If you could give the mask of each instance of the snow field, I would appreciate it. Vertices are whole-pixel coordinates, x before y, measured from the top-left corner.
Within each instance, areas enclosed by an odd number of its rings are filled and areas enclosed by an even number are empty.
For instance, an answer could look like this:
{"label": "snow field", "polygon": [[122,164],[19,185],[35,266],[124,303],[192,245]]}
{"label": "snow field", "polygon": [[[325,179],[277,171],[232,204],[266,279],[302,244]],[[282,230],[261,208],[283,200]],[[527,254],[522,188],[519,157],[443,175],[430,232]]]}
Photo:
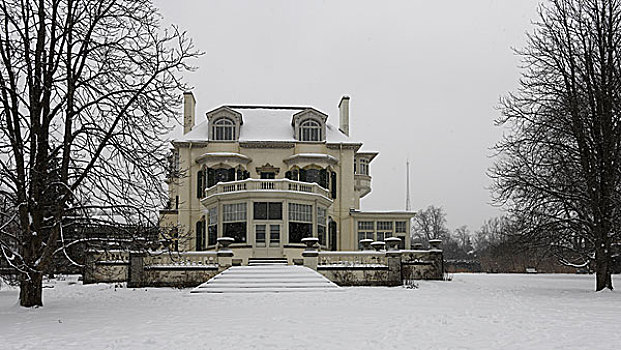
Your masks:
{"label": "snow field", "polygon": [[453,349],[621,349],[621,294],[617,292],[593,292],[593,275],[509,275],[455,274],[452,282],[418,281],[419,289],[393,288],[342,288],[343,292],[190,294],[190,289],[147,288],[139,289],[116,288],[111,284],[83,285],[54,280],[46,283],[50,288],[44,290],[44,308],[24,309],[17,306],[17,289],[0,288],[0,349],[7,349],[205,349]]}

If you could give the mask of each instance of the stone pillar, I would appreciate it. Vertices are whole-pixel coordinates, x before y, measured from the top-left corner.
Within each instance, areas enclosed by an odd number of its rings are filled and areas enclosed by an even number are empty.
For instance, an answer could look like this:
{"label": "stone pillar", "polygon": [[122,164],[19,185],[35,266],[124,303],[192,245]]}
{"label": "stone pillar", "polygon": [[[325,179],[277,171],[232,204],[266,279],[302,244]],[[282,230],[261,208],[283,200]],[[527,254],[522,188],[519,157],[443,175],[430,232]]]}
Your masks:
{"label": "stone pillar", "polygon": [[396,251],[387,251],[386,253],[388,269],[388,275],[387,286],[398,286],[402,284],[401,258],[401,254],[400,251]]}
{"label": "stone pillar", "polygon": [[234,242],[234,239],[230,237],[221,237],[217,239],[218,245],[217,255],[218,261],[219,270],[220,272],[227,269],[232,266],[234,253],[229,247],[230,244]]}
{"label": "stone pillar", "polygon": [[402,284],[401,254],[399,247],[400,238],[396,237],[391,237],[384,240],[388,246],[388,249],[386,254],[387,258],[387,264],[389,269],[388,276],[388,285],[393,286],[398,286]]}
{"label": "stone pillar", "polygon": [[319,253],[317,249],[318,242],[318,238],[314,237],[302,238],[302,243],[306,244],[306,247],[302,254],[304,265],[305,266],[314,270],[317,270],[318,262],[318,257]]}
{"label": "stone pillar", "polygon": [[429,255],[429,259],[433,261],[434,271],[432,279],[443,280],[444,276],[443,251],[441,245],[443,241],[438,239],[429,241],[430,246]]}
{"label": "stone pillar", "polygon": [[138,288],[143,286],[146,284],[144,278],[144,257],[147,255],[144,253],[130,253],[129,259],[128,282],[127,286],[130,288]]}

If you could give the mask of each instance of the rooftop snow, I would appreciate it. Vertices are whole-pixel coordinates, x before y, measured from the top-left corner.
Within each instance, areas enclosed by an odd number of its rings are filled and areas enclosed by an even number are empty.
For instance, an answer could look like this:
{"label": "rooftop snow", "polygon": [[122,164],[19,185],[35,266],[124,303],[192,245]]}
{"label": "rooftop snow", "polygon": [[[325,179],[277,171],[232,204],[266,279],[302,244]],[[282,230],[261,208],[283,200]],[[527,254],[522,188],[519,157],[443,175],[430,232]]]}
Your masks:
{"label": "rooftop snow", "polygon": [[[239,138],[239,142],[266,141],[295,142],[294,131],[291,122],[294,114],[304,110],[304,108],[281,107],[282,109],[275,107],[245,107],[235,106],[231,109],[242,114],[243,123],[241,127]],[[174,139],[181,142],[194,141],[208,141],[208,122],[204,120],[199,123],[187,134]],[[352,140],[341,132],[333,125],[326,123],[326,141],[329,143],[360,143]]]}

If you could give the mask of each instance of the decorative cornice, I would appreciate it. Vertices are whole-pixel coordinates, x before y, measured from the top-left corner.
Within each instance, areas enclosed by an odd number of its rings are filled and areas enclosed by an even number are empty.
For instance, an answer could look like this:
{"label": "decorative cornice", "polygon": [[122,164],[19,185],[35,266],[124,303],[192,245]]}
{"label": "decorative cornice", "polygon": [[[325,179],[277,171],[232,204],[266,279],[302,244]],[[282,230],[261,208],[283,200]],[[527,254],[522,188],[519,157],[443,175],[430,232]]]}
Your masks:
{"label": "decorative cornice", "polygon": [[361,146],[362,148],[362,143],[329,143],[325,146],[329,149],[338,149],[342,147],[344,149],[352,149],[357,151]]}
{"label": "decorative cornice", "polygon": [[239,143],[240,147],[245,148],[261,148],[259,149],[268,148],[273,148],[284,149],[295,148],[295,142],[277,141],[246,141]]}
{"label": "decorative cornice", "polygon": [[246,164],[251,163],[252,159],[242,154],[237,153],[223,152],[212,152],[210,153],[206,153],[202,155],[197,157],[195,160],[196,163],[218,162],[222,162],[231,161],[237,163]]}
{"label": "decorative cornice", "polygon": [[280,168],[275,167],[272,165],[268,163],[266,163],[266,164],[260,167],[256,167],[256,172],[260,174],[262,172],[272,172],[276,174],[277,175],[279,174]]}
{"label": "decorative cornice", "polygon": [[301,154],[295,154],[291,156],[284,159],[283,161],[288,165],[304,162],[309,162],[313,163],[318,162],[327,163],[333,165],[338,164],[338,159],[330,155],[326,154],[299,153]]}

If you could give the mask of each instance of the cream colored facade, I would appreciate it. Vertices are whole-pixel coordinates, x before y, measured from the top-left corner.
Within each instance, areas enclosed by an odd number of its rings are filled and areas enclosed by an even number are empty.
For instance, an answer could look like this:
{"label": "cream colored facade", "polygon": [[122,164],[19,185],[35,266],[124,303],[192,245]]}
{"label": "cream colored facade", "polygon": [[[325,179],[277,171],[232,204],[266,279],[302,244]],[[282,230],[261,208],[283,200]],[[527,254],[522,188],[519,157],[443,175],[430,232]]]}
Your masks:
{"label": "cream colored facade", "polygon": [[382,240],[388,237],[402,238],[402,248],[410,249],[410,220],[414,214],[410,212],[360,212],[360,199],[371,191],[370,165],[378,153],[361,151],[362,143],[349,138],[349,97],[343,97],[339,104],[338,128],[328,122],[328,115],[309,107],[239,106],[223,106],[209,112],[196,124],[194,95],[187,92],[184,96],[184,136],[172,142],[174,170],[168,180],[171,207],[161,211],[161,226],[177,228],[178,238],[174,248],[181,251],[214,250],[217,237],[234,237],[236,242],[232,246],[236,256],[241,258],[282,257],[294,258],[299,255],[303,246],[301,238],[309,236],[318,237],[322,250],[350,251],[359,249],[359,239],[364,238]]}

